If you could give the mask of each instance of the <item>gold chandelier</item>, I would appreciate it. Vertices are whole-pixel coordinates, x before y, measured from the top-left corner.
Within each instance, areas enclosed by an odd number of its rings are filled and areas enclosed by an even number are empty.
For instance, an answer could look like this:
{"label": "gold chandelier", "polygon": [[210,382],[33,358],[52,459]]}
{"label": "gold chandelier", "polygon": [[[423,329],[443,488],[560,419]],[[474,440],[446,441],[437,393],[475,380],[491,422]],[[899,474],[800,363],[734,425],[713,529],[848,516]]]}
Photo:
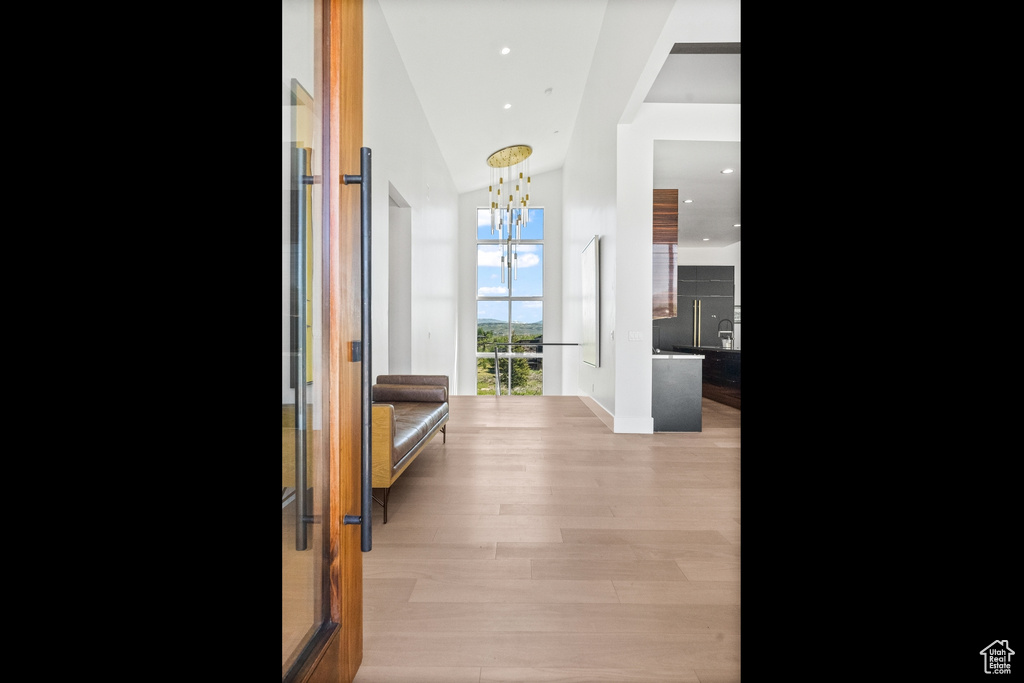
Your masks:
{"label": "gold chandelier", "polygon": [[486,159],[491,171],[489,194],[491,225],[491,235],[497,232],[499,241],[504,240],[501,245],[501,282],[505,284],[505,272],[507,267],[510,279],[517,279],[517,249],[522,229],[529,221],[530,180],[528,160],[533,150],[529,145],[513,145],[496,151]]}

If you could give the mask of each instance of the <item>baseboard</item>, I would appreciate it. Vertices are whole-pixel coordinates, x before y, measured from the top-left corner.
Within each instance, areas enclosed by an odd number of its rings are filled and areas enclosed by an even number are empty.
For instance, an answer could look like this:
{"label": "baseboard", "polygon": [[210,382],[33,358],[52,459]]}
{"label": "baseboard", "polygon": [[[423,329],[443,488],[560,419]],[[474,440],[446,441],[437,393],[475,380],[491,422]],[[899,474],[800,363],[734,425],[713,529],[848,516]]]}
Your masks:
{"label": "baseboard", "polygon": [[586,395],[580,395],[579,397],[582,401],[608,428],[614,432],[614,418],[601,404],[591,397]]}
{"label": "baseboard", "polygon": [[613,433],[620,433],[643,434],[654,434],[653,425],[654,422],[653,417],[642,417],[626,418],[614,417],[614,424]]}
{"label": "baseboard", "polygon": [[613,415],[597,401],[588,395],[578,395],[583,403],[614,433],[630,433],[653,434],[653,417],[647,418],[617,418]]}

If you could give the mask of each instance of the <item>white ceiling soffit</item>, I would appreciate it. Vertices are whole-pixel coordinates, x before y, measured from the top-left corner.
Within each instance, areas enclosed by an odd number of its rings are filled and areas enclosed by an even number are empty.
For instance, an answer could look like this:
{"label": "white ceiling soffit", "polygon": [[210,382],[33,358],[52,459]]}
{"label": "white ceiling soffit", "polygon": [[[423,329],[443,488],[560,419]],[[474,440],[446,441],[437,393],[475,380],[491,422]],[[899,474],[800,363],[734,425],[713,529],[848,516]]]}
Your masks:
{"label": "white ceiling soffit", "polygon": [[[741,241],[740,190],[741,185],[740,142],[730,141],[656,140],[654,146],[654,188],[679,189],[679,247],[684,248],[724,247]],[[740,43],[675,43],[644,101],[648,103],[719,104],[740,104]],[[721,173],[728,168],[732,173]]]}
{"label": "white ceiling soffit", "polygon": [[651,103],[687,103],[740,104],[740,43],[676,43],[655,80],[644,101]]}
{"label": "white ceiling soffit", "polygon": [[[378,0],[399,52],[458,192],[462,193],[487,186],[491,176],[485,159],[497,150],[513,144],[529,144],[534,150],[529,162],[532,175],[561,168],[568,148],[605,13],[606,0]],[[511,49],[508,55],[500,54],[503,47]]]}

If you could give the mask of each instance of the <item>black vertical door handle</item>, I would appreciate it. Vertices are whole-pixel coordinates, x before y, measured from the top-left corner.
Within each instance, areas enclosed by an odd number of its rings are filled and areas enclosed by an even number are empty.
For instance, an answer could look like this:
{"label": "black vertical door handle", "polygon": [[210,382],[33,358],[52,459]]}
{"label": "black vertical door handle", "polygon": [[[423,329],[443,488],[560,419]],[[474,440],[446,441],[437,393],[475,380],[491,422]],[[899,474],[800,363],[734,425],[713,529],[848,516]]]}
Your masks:
{"label": "black vertical door handle", "polygon": [[291,245],[292,313],[292,367],[291,372],[295,393],[295,431],[296,541],[296,551],[308,550],[307,524],[313,521],[308,509],[309,503],[307,485],[307,422],[306,365],[308,352],[305,332],[308,322],[306,318],[307,222],[311,208],[307,203],[306,186],[314,181],[309,174],[310,166],[309,149],[298,147],[292,149],[291,179],[292,199]]}
{"label": "black vertical door handle", "polygon": [[361,403],[361,505],[360,516],[344,515],[344,524],[359,524],[361,528],[361,550],[366,553],[372,548],[371,525],[372,484],[371,475],[371,386],[371,321],[370,314],[371,292],[370,268],[371,226],[371,150],[366,147],[361,147],[360,175],[343,175],[342,180],[345,185],[360,184],[360,217],[362,322],[361,331]]}

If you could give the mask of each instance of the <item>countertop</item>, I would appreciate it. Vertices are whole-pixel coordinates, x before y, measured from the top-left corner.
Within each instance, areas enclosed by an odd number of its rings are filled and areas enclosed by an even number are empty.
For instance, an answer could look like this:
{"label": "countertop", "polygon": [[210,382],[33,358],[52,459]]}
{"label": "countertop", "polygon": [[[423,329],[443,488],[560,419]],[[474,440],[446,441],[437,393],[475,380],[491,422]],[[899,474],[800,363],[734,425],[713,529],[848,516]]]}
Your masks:
{"label": "countertop", "polygon": [[672,346],[672,352],[677,353],[704,353],[713,352],[717,353],[738,354],[742,353],[740,349],[724,349],[720,347],[703,347],[681,346]]}
{"label": "countertop", "polygon": [[705,355],[684,353],[662,353],[658,354],[652,354],[652,359],[703,359]]}

